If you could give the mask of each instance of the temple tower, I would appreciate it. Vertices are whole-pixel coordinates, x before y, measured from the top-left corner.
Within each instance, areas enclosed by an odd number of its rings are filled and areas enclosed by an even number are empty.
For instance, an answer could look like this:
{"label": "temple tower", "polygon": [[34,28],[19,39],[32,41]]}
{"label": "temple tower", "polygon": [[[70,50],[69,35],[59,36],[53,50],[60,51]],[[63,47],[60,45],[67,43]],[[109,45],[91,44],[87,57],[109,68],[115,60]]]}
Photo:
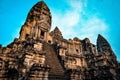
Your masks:
{"label": "temple tower", "polygon": [[106,39],[101,35],[99,33],[97,40],[97,46],[98,52],[106,52],[107,51],[108,53],[108,50],[111,54],[113,52],[110,45]]}
{"label": "temple tower", "polygon": [[41,1],[34,5],[28,14],[26,21],[22,27],[20,33],[20,40],[24,40],[28,37],[26,36],[29,36],[35,39],[40,38],[46,40],[47,40],[47,37],[51,27],[51,14],[49,9],[45,3],[44,1]]}

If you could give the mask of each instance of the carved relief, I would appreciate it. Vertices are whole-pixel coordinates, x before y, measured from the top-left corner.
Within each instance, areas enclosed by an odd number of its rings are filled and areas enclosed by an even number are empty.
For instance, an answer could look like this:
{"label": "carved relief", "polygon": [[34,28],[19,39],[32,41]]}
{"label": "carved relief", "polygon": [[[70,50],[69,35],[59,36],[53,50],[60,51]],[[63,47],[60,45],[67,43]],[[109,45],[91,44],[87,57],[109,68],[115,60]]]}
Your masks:
{"label": "carved relief", "polygon": [[34,48],[39,51],[43,50],[42,49],[42,43],[36,43],[38,44],[34,44]]}
{"label": "carved relief", "polygon": [[[111,47],[105,38],[100,35],[98,35],[97,42],[97,46],[91,43],[89,39],[85,38],[84,40],[80,40],[80,39],[76,37],[68,40],[63,38],[62,34],[59,28],[57,27],[52,31],[50,33],[51,23],[51,14],[49,9],[46,4],[42,1],[40,1],[31,9],[27,17],[26,21],[22,27],[20,32],[20,36],[19,39],[16,39],[6,47],[2,47],[0,44],[0,80],[18,80],[19,77],[19,80],[48,80],[50,77],[50,80],[57,80],[55,79],[62,80],[119,80],[120,78],[120,66],[117,60],[115,55],[112,50]],[[11,78],[9,77],[7,72],[13,72]]]}

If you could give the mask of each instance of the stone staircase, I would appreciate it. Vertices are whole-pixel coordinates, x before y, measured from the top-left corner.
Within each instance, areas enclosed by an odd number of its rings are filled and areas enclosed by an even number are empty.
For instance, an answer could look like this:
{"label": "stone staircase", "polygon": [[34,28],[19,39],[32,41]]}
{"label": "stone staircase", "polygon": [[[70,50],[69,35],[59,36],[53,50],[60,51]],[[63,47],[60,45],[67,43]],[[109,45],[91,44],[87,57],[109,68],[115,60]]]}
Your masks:
{"label": "stone staircase", "polygon": [[[46,43],[42,44],[44,45],[43,48],[44,51],[46,51],[46,57],[45,64],[50,66],[51,70],[50,68],[49,76],[49,80],[67,80],[65,79],[64,78],[64,70],[62,65],[61,64],[61,63],[58,58],[56,53],[55,52],[57,51],[55,51],[53,46],[50,44]],[[57,75],[56,76],[56,74],[57,74]],[[54,75],[54,76],[53,77],[53,75]]]}

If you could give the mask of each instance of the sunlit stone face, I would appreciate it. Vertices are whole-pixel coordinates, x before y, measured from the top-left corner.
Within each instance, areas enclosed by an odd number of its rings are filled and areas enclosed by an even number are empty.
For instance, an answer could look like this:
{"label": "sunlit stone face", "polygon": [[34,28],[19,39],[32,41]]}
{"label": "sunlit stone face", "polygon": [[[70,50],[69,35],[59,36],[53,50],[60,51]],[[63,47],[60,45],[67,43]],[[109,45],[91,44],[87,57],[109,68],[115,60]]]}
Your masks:
{"label": "sunlit stone face", "polygon": [[39,51],[42,50],[42,43],[36,43],[38,44],[34,44],[34,48]]}
{"label": "sunlit stone face", "polygon": [[25,56],[24,65],[28,67],[32,66],[34,64],[42,64],[40,65],[44,64],[45,60],[45,56],[44,55],[34,54],[30,54]]}

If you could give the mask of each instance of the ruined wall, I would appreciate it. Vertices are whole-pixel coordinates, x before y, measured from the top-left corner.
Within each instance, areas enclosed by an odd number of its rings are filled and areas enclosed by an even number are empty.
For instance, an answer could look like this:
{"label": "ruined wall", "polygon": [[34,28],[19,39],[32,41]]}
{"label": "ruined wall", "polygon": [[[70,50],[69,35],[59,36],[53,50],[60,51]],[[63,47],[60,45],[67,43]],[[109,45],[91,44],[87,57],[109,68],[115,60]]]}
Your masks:
{"label": "ruined wall", "polygon": [[11,43],[5,47],[0,46],[0,80],[10,80],[8,79],[14,80],[18,80],[16,79],[23,80],[52,80],[119,80],[120,78],[120,66],[116,59],[116,57],[110,45],[104,37],[100,35],[98,35],[97,41],[97,45],[92,44],[88,38],[83,39],[85,40],[80,40],[80,39],[76,37],[72,39],[66,40],[68,39],[64,39],[62,33],[58,27],[57,27],[52,31],[50,33],[51,23],[51,14],[49,9],[45,3],[44,1],[41,1],[36,4],[32,8],[28,14],[27,18],[24,24],[21,29],[20,34],[20,36],[17,40],[17,38]]}
{"label": "ruined wall", "polygon": [[22,27],[20,33],[20,38],[21,40],[25,40],[25,38],[29,35],[35,39],[37,38],[41,38],[47,40],[47,37],[49,33],[48,32],[50,31],[51,25],[51,14],[49,9],[45,3],[41,1],[42,2],[39,2],[33,6],[28,15],[26,21]]}

